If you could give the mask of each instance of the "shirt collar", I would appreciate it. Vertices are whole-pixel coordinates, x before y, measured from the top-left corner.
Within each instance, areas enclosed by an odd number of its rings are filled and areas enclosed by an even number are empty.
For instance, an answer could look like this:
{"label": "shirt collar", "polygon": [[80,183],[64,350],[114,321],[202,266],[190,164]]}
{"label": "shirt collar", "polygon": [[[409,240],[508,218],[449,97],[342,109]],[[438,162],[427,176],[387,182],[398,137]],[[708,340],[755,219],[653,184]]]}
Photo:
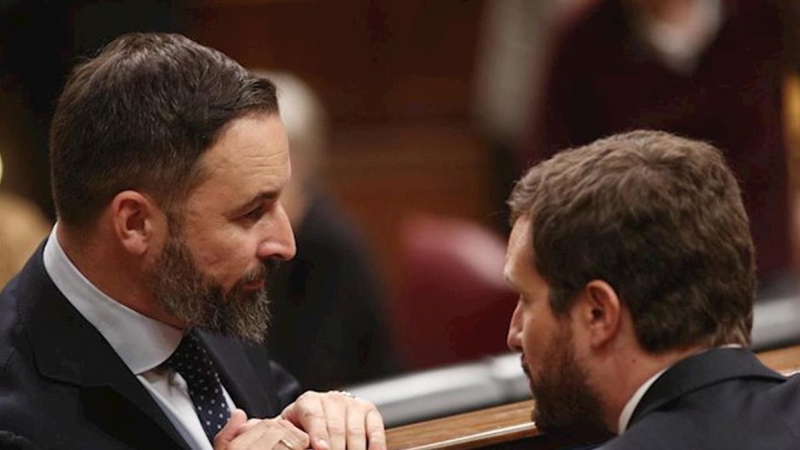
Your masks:
{"label": "shirt collar", "polygon": [[183,335],[181,330],[143,315],[106,295],[84,276],[70,260],[58,241],[56,223],[46,243],[43,256],[45,269],[54,283],[66,298],[90,324],[97,329],[132,372],[137,375],[159,366],[175,351]]}
{"label": "shirt collar", "polygon": [[643,383],[635,392],[625,405],[619,417],[617,434],[621,434],[625,431],[636,408],[643,397],[649,388],[668,368],[668,367],[656,373]]}

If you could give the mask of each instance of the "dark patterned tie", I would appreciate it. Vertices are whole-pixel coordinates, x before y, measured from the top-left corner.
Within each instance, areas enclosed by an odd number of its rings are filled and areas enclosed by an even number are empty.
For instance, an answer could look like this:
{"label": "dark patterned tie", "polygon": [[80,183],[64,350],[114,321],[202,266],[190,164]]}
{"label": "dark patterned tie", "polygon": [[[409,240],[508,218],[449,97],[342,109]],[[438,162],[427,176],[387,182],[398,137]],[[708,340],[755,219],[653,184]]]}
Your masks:
{"label": "dark patterned tie", "polygon": [[221,384],[213,362],[192,332],[185,335],[175,352],[169,357],[165,364],[179,373],[187,383],[189,393],[202,426],[208,438],[212,443],[215,436],[224,426],[230,418],[230,410],[223,394]]}

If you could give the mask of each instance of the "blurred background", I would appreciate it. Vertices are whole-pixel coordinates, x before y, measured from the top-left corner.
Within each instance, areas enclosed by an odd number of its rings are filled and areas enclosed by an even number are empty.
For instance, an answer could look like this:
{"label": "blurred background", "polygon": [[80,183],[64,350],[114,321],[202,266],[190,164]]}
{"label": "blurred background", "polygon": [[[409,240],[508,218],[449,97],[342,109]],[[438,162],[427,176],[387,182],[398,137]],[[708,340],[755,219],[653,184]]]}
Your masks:
{"label": "blurred background", "polygon": [[[400,373],[468,361],[505,352],[505,329],[516,299],[501,280],[507,226],[504,200],[516,176],[538,154],[530,148],[531,139],[540,139],[535,126],[550,108],[547,100],[563,32],[595,12],[601,0],[280,0],[110,1],[0,0],[0,124],[1,190],[14,206],[0,205],[0,223],[13,217],[27,233],[0,230],[3,252],[12,253],[9,242],[26,243],[20,251],[27,257],[54,219],[48,177],[47,130],[54,102],[71,67],[119,34],[129,31],[175,31],[222,51],[250,69],[289,73],[303,81],[325,110],[324,158],[314,173],[315,187],[336,210],[370,269],[373,315],[351,320],[375,322],[353,340],[371,339],[377,327],[385,332],[385,350],[357,348],[353,356],[357,370],[332,384],[352,384]],[[800,84],[798,80],[798,0],[757,0],[722,4],[768,3],[782,24],[775,31],[779,50],[751,63],[755,68],[778,58],[778,123],[787,173],[797,171],[800,136]],[[298,308],[276,318],[275,331],[297,329]],[[371,369],[370,350],[389,360]],[[311,387],[328,387],[308,374]],[[758,36],[743,34],[738,42],[746,43]],[[796,193],[797,181],[790,180],[786,188]],[[652,0],[631,0],[622,3],[659,3]],[[304,345],[321,345],[322,335]],[[349,326],[343,322],[332,333]],[[794,248],[789,237],[785,248]],[[793,203],[793,195],[781,201]]]}

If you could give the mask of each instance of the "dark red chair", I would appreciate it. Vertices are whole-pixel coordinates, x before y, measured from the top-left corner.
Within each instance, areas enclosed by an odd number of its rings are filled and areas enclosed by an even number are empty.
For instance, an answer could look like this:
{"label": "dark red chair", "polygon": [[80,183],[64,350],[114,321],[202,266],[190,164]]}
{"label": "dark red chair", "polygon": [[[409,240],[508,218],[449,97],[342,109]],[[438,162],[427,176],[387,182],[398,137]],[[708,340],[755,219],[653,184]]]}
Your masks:
{"label": "dark red chair", "polygon": [[471,360],[507,351],[506,342],[507,327],[515,305],[516,295],[505,282],[502,272],[505,258],[506,241],[482,225],[461,219],[417,216],[405,221],[401,227],[399,264],[402,269],[403,281],[400,298],[393,299],[392,310],[396,341],[404,354],[408,368],[414,370]]}

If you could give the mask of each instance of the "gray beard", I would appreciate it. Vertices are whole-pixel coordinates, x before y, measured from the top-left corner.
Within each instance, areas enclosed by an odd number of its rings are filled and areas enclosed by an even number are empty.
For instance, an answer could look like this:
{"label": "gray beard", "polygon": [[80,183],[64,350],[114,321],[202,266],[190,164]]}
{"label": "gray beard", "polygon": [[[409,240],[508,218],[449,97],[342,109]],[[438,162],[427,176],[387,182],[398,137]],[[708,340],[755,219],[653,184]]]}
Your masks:
{"label": "gray beard", "polygon": [[266,286],[256,291],[246,291],[242,287],[250,282],[261,279],[266,280],[267,276],[273,272],[279,261],[275,259],[267,260],[255,270],[249,272],[242,277],[230,291],[226,293],[220,284],[208,278],[197,268],[186,245],[180,238],[179,233],[171,232],[164,249],[151,277],[153,291],[167,312],[188,326],[200,328],[226,336],[260,343],[264,341],[270,318]]}

